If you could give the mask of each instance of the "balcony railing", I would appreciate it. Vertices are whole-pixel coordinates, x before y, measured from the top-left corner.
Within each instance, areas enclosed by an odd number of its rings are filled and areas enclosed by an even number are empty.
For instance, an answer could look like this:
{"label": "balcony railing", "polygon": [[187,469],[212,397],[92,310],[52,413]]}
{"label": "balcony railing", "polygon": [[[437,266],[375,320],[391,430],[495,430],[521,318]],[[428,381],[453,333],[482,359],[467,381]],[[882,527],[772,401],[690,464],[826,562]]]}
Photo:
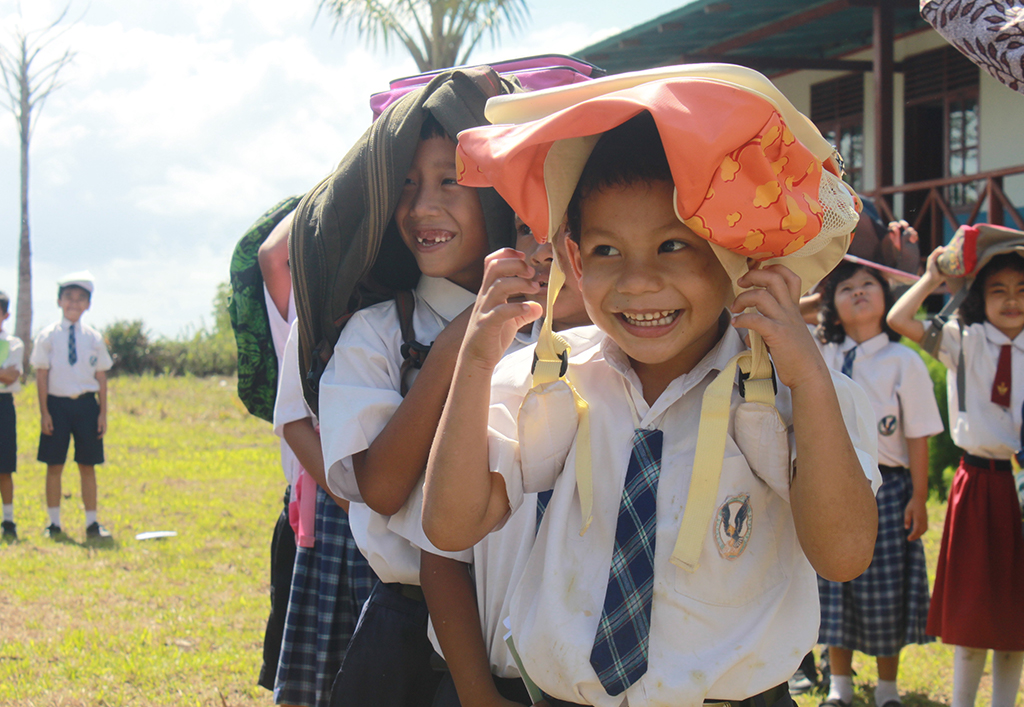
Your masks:
{"label": "balcony railing", "polygon": [[[1004,222],[1008,215],[1018,229],[1024,230],[1024,219],[1002,189],[1005,176],[1024,175],[1024,164],[965,176],[930,180],[881,188],[865,194],[872,197],[883,218],[890,221],[897,220],[887,199],[878,197],[900,194],[908,195],[926,192],[925,199],[918,208],[912,224],[918,231],[922,240],[921,251],[925,255],[938,245],[944,242],[943,229],[947,223],[954,232],[961,223],[946,196],[946,188],[952,186],[985,183],[979,192],[979,197],[973,204],[966,223],[971,224],[975,223],[982,206],[988,204],[987,222],[997,225],[1009,225]],[[962,215],[966,206],[958,207]],[[922,226],[927,226],[927,233],[922,232]]]}

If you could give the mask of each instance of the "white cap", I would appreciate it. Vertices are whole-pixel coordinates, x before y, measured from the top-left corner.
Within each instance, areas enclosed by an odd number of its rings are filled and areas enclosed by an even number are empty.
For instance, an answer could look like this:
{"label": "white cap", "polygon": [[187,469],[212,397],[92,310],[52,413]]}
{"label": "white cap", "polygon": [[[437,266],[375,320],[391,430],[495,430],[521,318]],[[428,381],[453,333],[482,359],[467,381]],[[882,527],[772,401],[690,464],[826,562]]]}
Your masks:
{"label": "white cap", "polygon": [[94,276],[88,270],[83,270],[66,275],[57,282],[59,289],[70,286],[76,286],[85,290],[91,294],[94,290]]}

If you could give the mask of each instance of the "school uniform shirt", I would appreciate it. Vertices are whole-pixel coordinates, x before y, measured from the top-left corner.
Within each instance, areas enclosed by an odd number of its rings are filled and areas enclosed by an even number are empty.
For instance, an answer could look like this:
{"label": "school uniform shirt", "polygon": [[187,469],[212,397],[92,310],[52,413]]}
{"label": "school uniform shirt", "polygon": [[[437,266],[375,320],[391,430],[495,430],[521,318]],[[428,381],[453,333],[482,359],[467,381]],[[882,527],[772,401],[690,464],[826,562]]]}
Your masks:
{"label": "school uniform shirt", "polygon": [[[537,494],[526,494],[520,508],[511,514],[500,531],[488,534],[472,548],[472,563],[478,612],[492,675],[503,678],[518,678],[522,676],[503,638],[507,632],[502,622],[508,617],[512,591],[518,582],[535,541],[537,530]],[[538,319],[527,333],[518,332],[497,369],[501,369],[509,355],[535,343],[539,335],[543,319]],[[428,636],[435,650],[444,656],[431,619],[428,625]],[[517,358],[513,365],[528,366],[530,362]]]}
{"label": "school uniform shirt", "polygon": [[942,432],[944,427],[934,395],[934,388],[926,366],[918,354],[904,345],[891,341],[884,332],[859,344],[848,336],[840,343],[823,344],[816,338],[826,364],[834,371],[841,371],[846,353],[856,347],[851,378],[865,390],[874,411],[878,436],[878,460],[880,465],[896,467],[909,467],[908,438],[928,437]]}
{"label": "school uniform shirt", "polygon": [[[282,434],[283,425],[288,422],[310,416],[311,412],[300,417],[289,417],[309,410],[301,393],[301,381],[298,377],[297,333],[294,333],[296,319],[293,289],[289,294],[287,319],[282,318],[265,285],[263,286],[271,335],[278,361],[278,392],[275,400],[274,421],[274,431],[280,438],[280,455],[283,475],[290,486],[298,479],[301,466],[294,453],[285,441]],[[296,377],[288,382],[285,392],[287,409],[284,413],[285,417],[279,426],[277,422],[277,406],[282,403],[282,386],[285,376],[288,341],[293,332],[296,339],[289,365],[295,369]],[[294,396],[296,383],[298,383],[298,400]],[[300,400],[303,407],[295,407]]]}
{"label": "school uniform shirt", "polygon": [[[95,375],[97,371],[108,371],[113,363],[101,333],[80,321],[73,324],[63,316],[59,321],[44,328],[36,337],[30,359],[32,366],[38,369],[49,369],[48,384],[49,395],[60,397],[73,397],[86,393],[99,391],[99,383]],[[75,330],[77,360],[73,366],[69,361],[69,338],[72,325]]]}
{"label": "school uniform shirt", "polygon": [[[283,429],[286,424],[311,417],[315,427],[318,423],[315,416],[305,401],[302,391],[298,359],[298,330],[296,321],[292,325],[282,352],[278,386],[273,415],[274,433],[280,437],[282,446],[282,466],[288,485],[295,485],[301,466],[291,449],[284,440]],[[288,458],[284,453],[286,449],[288,453]]]}
{"label": "school uniform shirt", "polygon": [[[393,516],[382,516],[363,505],[352,463],[352,456],[367,449],[388,422],[402,401],[400,375],[402,338],[397,308],[392,300],[356,312],[343,329],[320,383],[319,404],[322,443],[328,484],[334,493],[357,504],[350,512],[349,521],[356,543],[381,581],[419,585],[420,549],[465,562],[471,561],[471,552],[446,553],[436,549],[427,539],[422,527],[423,479],[418,481],[404,506]],[[417,342],[430,345],[449,322],[476,301],[474,294],[445,279],[422,276],[414,292],[415,301],[413,324]],[[409,375],[410,385],[418,370]]]}
{"label": "school uniform shirt", "polygon": [[[591,327],[564,333],[572,346],[569,377],[589,406],[593,468],[593,521],[584,535],[575,478],[577,420],[570,395],[531,396],[529,420],[519,413],[530,384],[529,368],[513,365],[516,357],[532,358],[531,348],[509,357],[501,375],[493,379],[489,424],[489,466],[503,475],[512,509],[519,509],[525,494],[554,489],[534,547],[511,601],[512,635],[529,677],[554,698],[606,707],[701,703],[705,699],[743,699],[784,683],[816,640],[819,621],[816,576],[798,544],[789,503],[793,433],[773,437],[773,454],[754,454],[747,460],[737,441],[759,447],[764,417],[751,418],[735,412],[742,400],[735,386],[715,513],[693,574],[670,563],[688,493],[704,389],[733,356],[746,348],[738,332],[730,327],[709,354],[689,373],[674,380],[651,407],[644,400],[639,379],[616,343]],[[665,431],[658,489],[654,581],[647,673],[616,698],[607,695],[589,661],[605,598],[620,502],[635,429],[651,427]],[[882,484],[877,465],[873,415],[863,390],[843,375],[832,376],[843,415],[864,473],[875,491]],[[748,530],[737,545],[723,542],[722,508],[739,503],[747,506]],[[791,425],[791,395],[781,383],[775,401],[783,423]]]}
{"label": "school uniform shirt", "polygon": [[[973,324],[965,327],[962,338],[957,320],[944,324],[938,359],[947,367],[948,408],[950,417],[950,433],[955,444],[970,454],[991,459],[1008,459],[1020,446],[1021,411],[1024,400],[1024,331],[1012,341],[989,322]],[[1012,380],[1009,409],[990,401],[1001,344],[1012,344],[1011,359]],[[959,412],[959,398],[956,381],[962,345],[966,367],[965,395],[967,412]]]}
{"label": "school uniform shirt", "polygon": [[[6,357],[0,365],[0,368],[5,368],[15,367],[19,373],[23,373],[23,359],[24,347],[21,339],[6,332],[0,330],[0,340],[6,341],[8,345],[8,352]],[[5,393],[14,393],[21,390],[20,377],[9,385],[4,385],[0,384],[0,394]]]}

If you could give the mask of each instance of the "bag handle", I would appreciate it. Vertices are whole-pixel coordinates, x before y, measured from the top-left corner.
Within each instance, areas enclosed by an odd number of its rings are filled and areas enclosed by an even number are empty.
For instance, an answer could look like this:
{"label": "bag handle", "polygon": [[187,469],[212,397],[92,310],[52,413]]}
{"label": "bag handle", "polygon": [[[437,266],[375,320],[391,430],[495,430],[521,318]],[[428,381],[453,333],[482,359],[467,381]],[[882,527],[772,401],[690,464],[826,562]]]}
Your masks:
{"label": "bag handle", "polygon": [[413,320],[413,316],[415,309],[415,299],[413,293],[408,290],[402,290],[395,293],[394,299],[396,304],[403,343],[400,350],[403,360],[400,369],[400,392],[403,398],[408,392],[410,386],[407,380],[408,373],[412,368],[420,369],[425,361],[430,350],[431,346],[422,344],[416,341]]}

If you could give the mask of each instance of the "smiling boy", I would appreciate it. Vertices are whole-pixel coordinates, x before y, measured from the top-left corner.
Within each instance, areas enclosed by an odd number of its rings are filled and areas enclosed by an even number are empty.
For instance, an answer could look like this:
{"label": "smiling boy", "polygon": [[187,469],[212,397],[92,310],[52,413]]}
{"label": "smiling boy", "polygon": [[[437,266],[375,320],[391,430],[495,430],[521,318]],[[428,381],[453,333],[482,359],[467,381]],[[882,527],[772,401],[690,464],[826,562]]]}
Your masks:
{"label": "smiling boy", "polygon": [[[589,97],[529,124],[472,130],[459,137],[469,183],[493,183],[537,231],[557,220],[561,194],[567,199],[571,262],[596,330],[577,330],[566,366],[571,387],[545,380],[531,390],[529,349],[506,359],[492,384],[491,374],[512,332],[539,314],[536,304],[507,302],[508,283],[532,273],[520,257],[494,259],[485,278],[496,284],[478,297],[428,465],[423,527],[437,547],[457,551],[499,525],[527,493],[554,489],[536,544],[511,604],[512,634],[527,671],[554,704],[700,705],[706,698],[746,705],[789,705],[786,681],[815,639],[817,626],[815,570],[832,578],[853,578],[868,565],[874,540],[874,437],[867,400],[856,386],[828,372],[798,312],[803,280],[782,264],[752,265],[755,260],[773,260],[817,237],[828,254],[802,272],[835,265],[856,219],[852,197],[781,122],[776,102],[739,87],[679,77],[616,89],[632,79],[614,76],[588,85]],[[738,328],[762,338],[772,355],[778,390],[759,373],[746,380],[747,403],[735,380],[736,365],[750,355]],[[590,126],[582,174],[565,189],[544,156],[557,154],[569,164]],[[747,219],[727,252],[709,239],[729,240],[729,226]],[[716,462],[704,438],[721,433],[722,454]],[[836,189],[834,201],[818,200],[819,182]],[[545,185],[545,193],[515,190],[523,183]],[[603,80],[609,95],[593,97]],[[760,178],[773,180],[755,196]],[[736,195],[749,187],[751,203]]]}

